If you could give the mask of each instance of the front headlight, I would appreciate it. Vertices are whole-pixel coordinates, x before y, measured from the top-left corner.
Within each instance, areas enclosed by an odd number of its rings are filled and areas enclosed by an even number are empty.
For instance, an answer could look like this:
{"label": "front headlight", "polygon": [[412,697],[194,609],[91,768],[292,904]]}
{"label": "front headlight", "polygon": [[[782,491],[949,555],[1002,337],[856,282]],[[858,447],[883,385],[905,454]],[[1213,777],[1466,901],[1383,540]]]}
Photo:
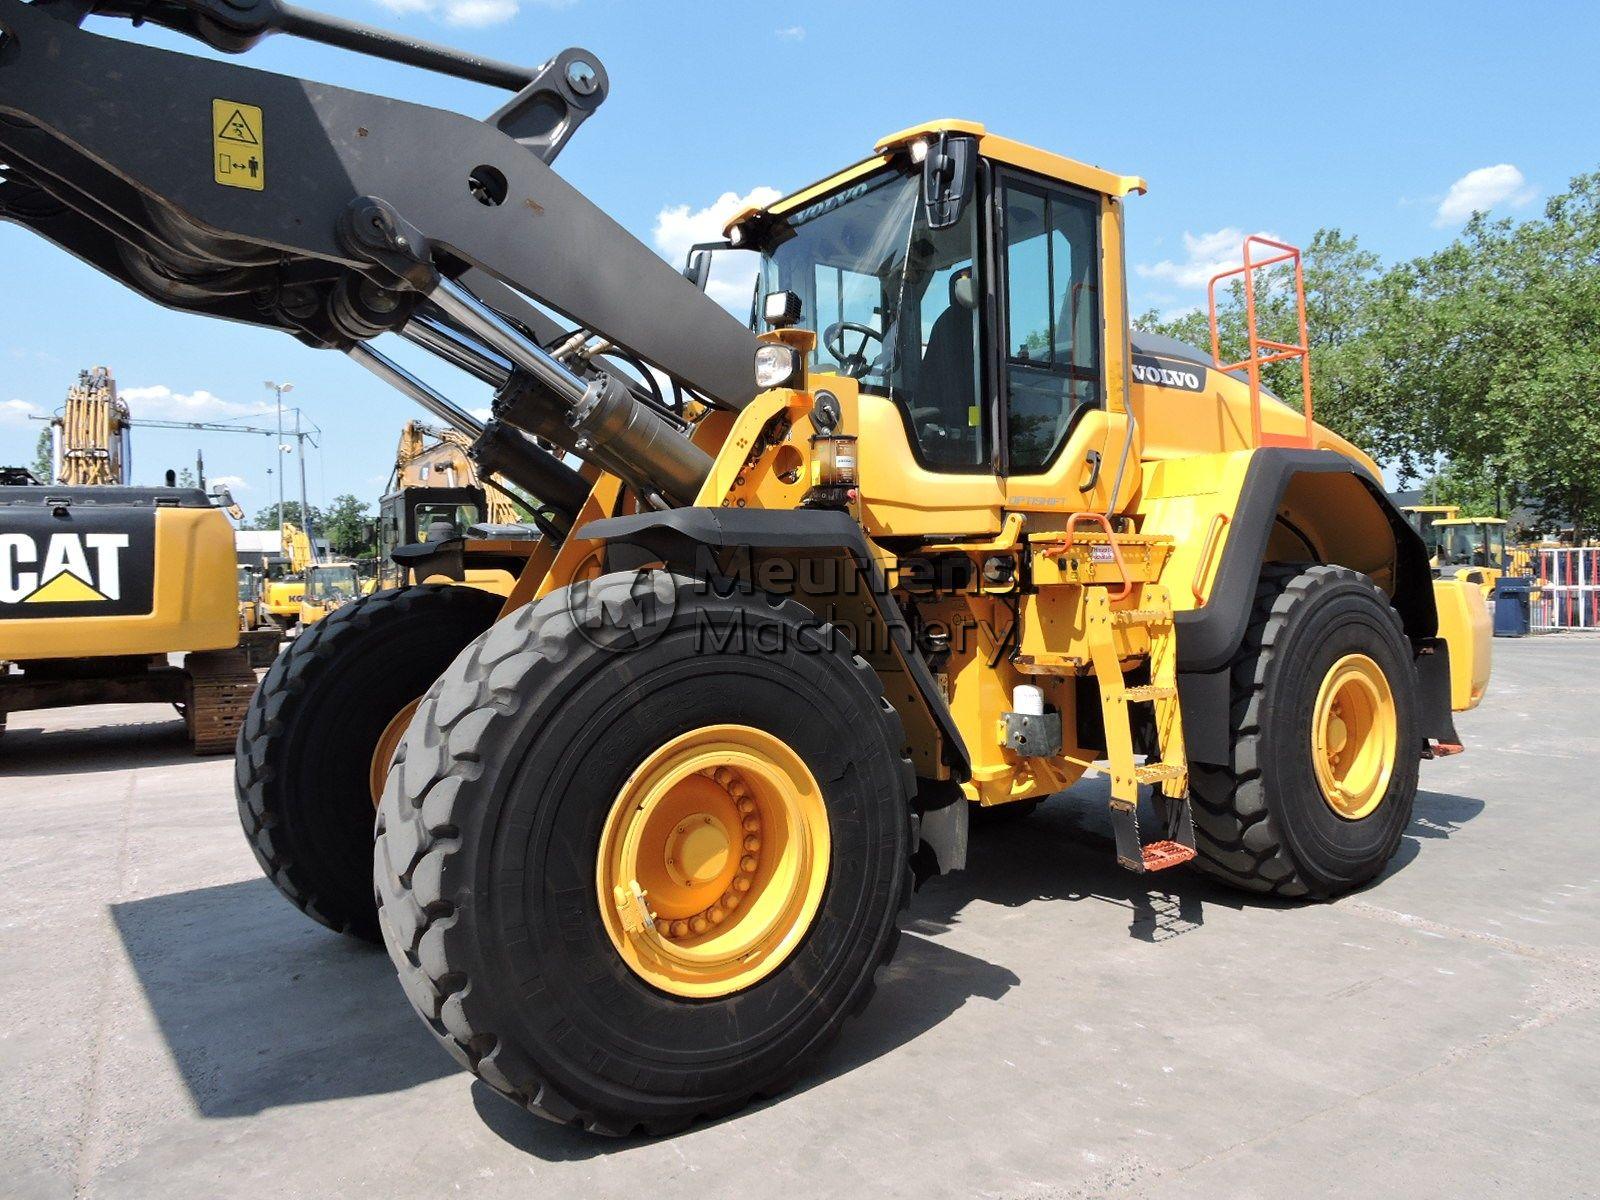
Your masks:
{"label": "front headlight", "polygon": [[764,390],[788,386],[794,383],[801,372],[801,359],[797,350],[790,346],[770,343],[761,345],[755,353],[756,378],[759,387]]}

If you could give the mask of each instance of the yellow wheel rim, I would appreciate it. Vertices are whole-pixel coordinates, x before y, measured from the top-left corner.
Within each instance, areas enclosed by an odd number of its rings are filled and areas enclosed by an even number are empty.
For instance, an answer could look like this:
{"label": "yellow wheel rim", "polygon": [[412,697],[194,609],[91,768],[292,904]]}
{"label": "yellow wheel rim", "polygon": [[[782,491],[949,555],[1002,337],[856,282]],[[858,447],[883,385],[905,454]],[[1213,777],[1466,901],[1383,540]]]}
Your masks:
{"label": "yellow wheel rim", "polygon": [[369,766],[369,788],[375,809],[381,800],[387,775],[408,726],[420,703],[420,697],[406,705],[390,720],[381,734],[375,747]]}
{"label": "yellow wheel rim", "polygon": [[756,728],[715,724],[681,735],[653,752],[626,781],[606,820],[597,858],[597,898],[607,934],[627,966],[653,987],[678,996],[710,999],[748,988],[778,968],[801,943],[815,916],[827,881],[830,855],[829,825],[821,789],[803,760],[780,739]]}
{"label": "yellow wheel rim", "polygon": [[1313,712],[1312,745],[1314,769],[1324,799],[1339,816],[1353,821],[1374,812],[1383,799],[1393,772],[1398,744],[1398,725],[1393,693],[1381,668],[1370,657],[1358,653],[1344,656],[1331,666],[1320,687]]}

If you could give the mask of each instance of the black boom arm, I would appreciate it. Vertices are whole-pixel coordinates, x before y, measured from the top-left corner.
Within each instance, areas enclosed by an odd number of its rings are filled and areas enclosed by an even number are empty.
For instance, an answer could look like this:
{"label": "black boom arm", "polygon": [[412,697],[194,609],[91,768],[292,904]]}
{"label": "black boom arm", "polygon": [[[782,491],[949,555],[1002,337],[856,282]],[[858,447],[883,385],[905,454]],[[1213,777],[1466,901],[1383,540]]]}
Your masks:
{"label": "black boom arm", "polygon": [[[704,456],[689,452],[671,413],[632,384],[607,381],[595,348],[646,363],[717,406],[740,408],[755,394],[752,333],[559,176],[548,164],[605,95],[609,81],[595,56],[573,48],[530,71],[314,14],[271,0],[0,0],[0,217],[27,227],[141,293],[171,307],[285,330],[313,345],[348,351],[383,332],[426,329],[440,345],[454,338],[507,370],[506,381],[526,412],[530,390],[577,431],[573,445],[593,446],[598,430],[622,441],[597,451],[596,459],[660,501],[683,501]],[[245,50],[270,33],[288,33],[518,91],[486,121],[413,103],[103,37],[78,27],[92,13],[156,22],[229,52]],[[577,355],[551,367],[549,341],[561,320],[582,334],[563,343]],[[664,485],[641,455],[670,458]]]}

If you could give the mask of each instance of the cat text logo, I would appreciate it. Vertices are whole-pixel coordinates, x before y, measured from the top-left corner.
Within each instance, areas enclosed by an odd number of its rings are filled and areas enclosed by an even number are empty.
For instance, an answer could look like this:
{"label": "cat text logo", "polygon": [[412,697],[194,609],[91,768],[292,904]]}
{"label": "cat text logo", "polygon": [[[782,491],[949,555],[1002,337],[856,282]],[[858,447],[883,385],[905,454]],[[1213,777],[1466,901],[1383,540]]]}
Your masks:
{"label": "cat text logo", "polygon": [[41,552],[38,539],[22,533],[0,533],[0,604],[112,602],[121,597],[120,555],[129,545],[129,535],[118,533],[58,533],[50,535]]}

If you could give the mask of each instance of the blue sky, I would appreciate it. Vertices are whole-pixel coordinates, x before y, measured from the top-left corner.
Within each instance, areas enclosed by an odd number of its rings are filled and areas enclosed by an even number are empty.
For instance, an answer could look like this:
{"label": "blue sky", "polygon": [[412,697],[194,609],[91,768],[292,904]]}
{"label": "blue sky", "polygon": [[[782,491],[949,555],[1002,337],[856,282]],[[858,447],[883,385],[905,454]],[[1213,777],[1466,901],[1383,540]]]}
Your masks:
{"label": "blue sky", "polygon": [[[605,0],[326,0],[324,10],[533,65],[568,44],[597,52],[612,76],[611,98],[566,149],[557,169],[641,238],[673,254],[754,189],[792,190],[868,153],[876,136],[937,115],[976,118],[998,132],[1150,181],[1151,193],[1132,202],[1129,258],[1136,306],[1177,310],[1199,302],[1209,263],[1236,256],[1239,231],[1261,230],[1304,241],[1318,225],[1339,225],[1391,261],[1446,243],[1475,205],[1506,215],[1530,215],[1574,174],[1600,167],[1599,7],[1591,4],[1272,4],[1269,19],[1236,4],[1024,2],[992,3],[647,4]],[[30,461],[40,424],[27,415],[54,411],[80,367],[110,364],[138,416],[260,422],[271,401],[261,382],[284,379],[325,437],[307,462],[313,504],[346,490],[375,501],[387,474],[400,424],[420,411],[340,356],[308,350],[285,336],[161,310],[13,226],[0,225],[0,464]],[[504,94],[278,37],[244,58],[251,66],[340,83],[484,116]],[[237,497],[252,513],[274,495],[272,438],[137,430],[134,474],[144,483],[204,452],[210,474],[238,479]],[[383,342],[469,408],[487,404],[485,389]],[[197,52],[189,40],[97,19],[94,30]]]}

